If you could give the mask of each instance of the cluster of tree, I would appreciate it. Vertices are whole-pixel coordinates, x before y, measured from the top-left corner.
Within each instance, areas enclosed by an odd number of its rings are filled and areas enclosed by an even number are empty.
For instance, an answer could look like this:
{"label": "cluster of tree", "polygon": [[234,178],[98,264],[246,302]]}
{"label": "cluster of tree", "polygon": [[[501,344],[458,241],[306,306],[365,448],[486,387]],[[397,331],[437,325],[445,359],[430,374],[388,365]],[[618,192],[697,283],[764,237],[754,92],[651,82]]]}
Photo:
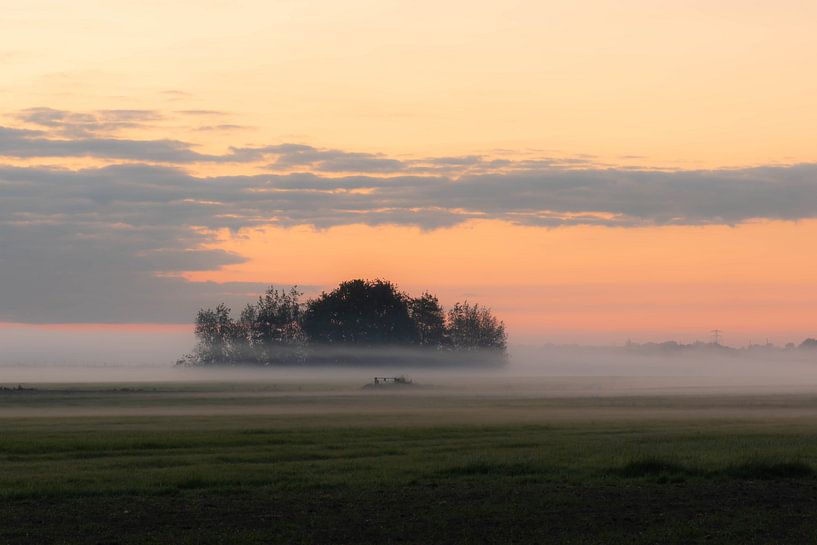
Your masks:
{"label": "cluster of tree", "polygon": [[456,304],[446,312],[435,296],[427,292],[416,298],[410,297],[389,281],[357,279],[343,282],[334,290],[302,303],[297,288],[285,291],[271,287],[253,304],[248,304],[235,320],[229,308],[222,304],[213,309],[201,309],[195,317],[195,334],[198,342],[192,354],[187,355],[178,363],[188,365],[221,365],[244,364],[262,366],[311,363],[383,363],[402,355],[402,362],[446,364],[468,362],[493,363],[504,362],[507,339],[504,324],[496,318],[488,308],[467,302]]}

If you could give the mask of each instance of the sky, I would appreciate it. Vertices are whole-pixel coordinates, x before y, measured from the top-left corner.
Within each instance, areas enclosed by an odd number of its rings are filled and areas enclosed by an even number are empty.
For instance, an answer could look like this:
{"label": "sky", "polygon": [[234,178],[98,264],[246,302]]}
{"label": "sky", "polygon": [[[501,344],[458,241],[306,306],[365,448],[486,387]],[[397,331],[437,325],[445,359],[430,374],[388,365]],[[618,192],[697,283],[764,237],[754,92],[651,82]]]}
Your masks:
{"label": "sky", "polygon": [[620,343],[626,340],[709,340],[711,329],[723,330],[726,344],[798,342],[817,333],[817,252],[812,248],[817,232],[817,35],[813,32],[817,3],[804,1],[627,0],[460,2],[338,0],[4,2],[0,2],[0,329],[23,330],[178,331],[199,308],[225,301],[237,309],[269,285],[299,286],[309,297],[353,277],[386,277],[411,293],[433,290],[446,306],[465,299],[489,305],[508,325],[511,343]]}

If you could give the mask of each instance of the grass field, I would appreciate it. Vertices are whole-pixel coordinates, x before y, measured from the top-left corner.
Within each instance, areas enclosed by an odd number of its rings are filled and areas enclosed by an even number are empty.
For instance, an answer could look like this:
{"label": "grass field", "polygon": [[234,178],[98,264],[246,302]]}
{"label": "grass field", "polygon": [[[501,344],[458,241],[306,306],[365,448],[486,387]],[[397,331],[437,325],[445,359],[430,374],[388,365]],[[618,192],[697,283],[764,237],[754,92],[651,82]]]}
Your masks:
{"label": "grass field", "polygon": [[498,543],[817,543],[817,396],[802,392],[769,394],[624,392],[613,396],[559,395],[565,388],[504,390],[442,388],[407,392],[365,392],[347,382],[331,385],[198,383],[194,384],[42,385],[31,391],[0,391],[0,540],[1,544],[281,543]]}

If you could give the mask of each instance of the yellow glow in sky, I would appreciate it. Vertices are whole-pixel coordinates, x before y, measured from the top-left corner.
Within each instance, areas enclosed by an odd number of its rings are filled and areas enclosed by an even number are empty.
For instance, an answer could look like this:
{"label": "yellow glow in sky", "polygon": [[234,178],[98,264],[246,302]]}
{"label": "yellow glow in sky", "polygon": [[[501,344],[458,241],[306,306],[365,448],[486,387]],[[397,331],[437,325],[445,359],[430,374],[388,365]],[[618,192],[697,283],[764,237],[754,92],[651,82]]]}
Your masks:
{"label": "yellow glow in sky", "polygon": [[586,339],[589,332],[597,338],[602,331],[609,340],[623,340],[628,333],[659,338],[672,330],[692,341],[715,327],[729,331],[742,342],[760,335],[787,341],[807,332],[817,304],[817,253],[805,250],[804,241],[817,239],[817,222],[758,222],[737,226],[634,228],[574,227],[551,229],[517,226],[495,221],[477,221],[450,228],[424,232],[414,228],[350,226],[319,230],[310,227],[272,228],[245,232],[235,238],[224,231],[217,246],[250,258],[246,263],[216,271],[187,274],[191,280],[235,280],[307,285],[330,286],[345,278],[380,276],[394,281],[415,294],[427,289],[438,293],[445,304],[468,298],[492,305],[505,319],[517,338]]}
{"label": "yellow glow in sky", "polygon": [[[166,111],[200,109],[227,112],[230,123],[247,127],[229,140],[249,143],[306,142],[318,146],[413,155],[485,152],[499,147],[520,151],[532,149],[559,156],[590,154],[605,162],[641,165],[710,166],[812,161],[817,127],[817,42],[813,30],[817,4],[806,1],[674,1],[630,0],[450,2],[376,0],[252,1],[30,1],[6,5],[0,24],[0,89],[5,110],[39,106],[79,110],[110,108],[146,108]],[[193,130],[197,126],[214,124],[204,116],[196,122],[162,127],[162,133],[219,148],[225,136]]]}

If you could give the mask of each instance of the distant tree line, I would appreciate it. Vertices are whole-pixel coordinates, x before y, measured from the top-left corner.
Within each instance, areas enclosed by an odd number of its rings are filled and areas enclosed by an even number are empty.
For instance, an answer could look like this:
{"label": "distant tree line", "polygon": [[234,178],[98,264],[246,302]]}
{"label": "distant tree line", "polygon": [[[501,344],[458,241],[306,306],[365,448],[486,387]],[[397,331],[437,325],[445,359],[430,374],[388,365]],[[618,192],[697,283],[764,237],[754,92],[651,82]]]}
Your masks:
{"label": "distant tree line", "polygon": [[442,365],[455,363],[496,364],[505,361],[507,337],[504,325],[487,307],[467,302],[457,303],[446,311],[435,296],[427,292],[413,298],[388,281],[356,279],[343,282],[335,289],[303,302],[297,287],[286,291],[271,287],[253,304],[247,304],[236,319],[225,304],[199,310],[195,318],[196,348],[177,363],[184,365],[212,366],[241,364],[263,366],[305,364],[425,363]]}
{"label": "distant tree line", "polygon": [[697,351],[702,352],[740,355],[751,353],[790,352],[797,350],[804,351],[817,351],[817,338],[807,338],[798,345],[790,342],[783,346],[774,345],[770,343],[762,344],[752,344],[742,347],[732,347],[717,343],[699,341],[688,344],[680,343],[676,341],[654,342],[649,342],[641,344],[628,341],[625,345],[625,349],[632,352],[653,353],[661,353],[665,354]]}
{"label": "distant tree line", "polygon": [[799,346],[799,348],[804,349],[810,349],[814,350],[817,349],[817,339],[813,338],[806,338]]}

